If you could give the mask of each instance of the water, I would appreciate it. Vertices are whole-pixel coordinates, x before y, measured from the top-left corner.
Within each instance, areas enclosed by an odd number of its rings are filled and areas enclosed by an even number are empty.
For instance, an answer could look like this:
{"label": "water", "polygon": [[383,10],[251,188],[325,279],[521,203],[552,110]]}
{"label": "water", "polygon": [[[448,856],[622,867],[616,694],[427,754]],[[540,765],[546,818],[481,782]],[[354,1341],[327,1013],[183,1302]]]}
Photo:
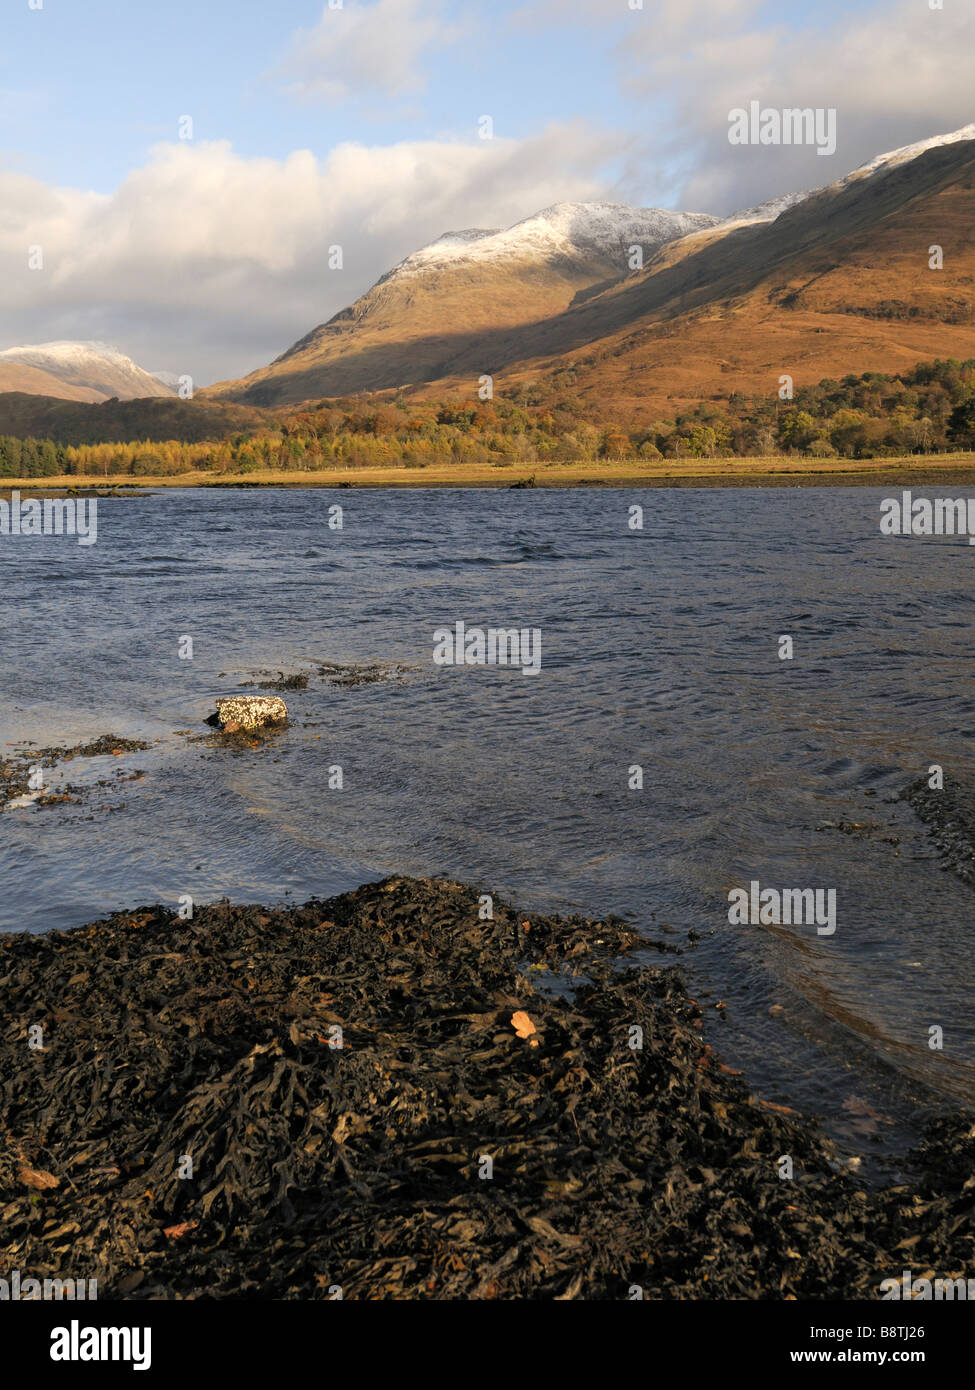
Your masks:
{"label": "water", "polygon": [[[106,732],[159,741],[123,763],[147,775],[75,806],[7,808],[0,816],[0,930],[68,928],[124,906],[191,897],[278,902],[334,893],[387,873],[448,874],[537,908],[620,914],[676,946],[723,1057],[771,1100],[820,1113],[848,1147],[897,1152],[932,1106],[975,1099],[975,1029],[970,1018],[972,892],[940,868],[913,812],[890,798],[932,763],[972,776],[971,549],[960,540],[882,538],[878,528],[880,489],[576,491],[171,490],[151,497],[99,501],[99,544],[85,548],[66,538],[3,540],[4,742],[69,745]],[[193,742],[218,693],[230,693],[261,670],[297,671],[314,662],[403,664],[401,679],[287,693],[294,725],[255,751]],[[432,632],[456,622],[542,629],[542,673],[432,665]],[[836,888],[839,926],[831,938],[806,927],[730,927],[727,891],[755,879],[768,886]],[[54,782],[102,779],[121,765],[113,758],[67,764]],[[843,820],[878,826],[860,838],[817,826]],[[630,504],[645,506],[644,530],[627,529]],[[778,659],[779,635],[794,637],[794,660]],[[929,1050],[929,1026],[944,1028],[944,1051]],[[343,530],[328,529],[329,506],[345,508]],[[644,767],[643,791],[627,788],[632,764]],[[329,768],[342,765],[345,789],[329,789]],[[194,638],[193,661],[178,659],[181,636]]]}

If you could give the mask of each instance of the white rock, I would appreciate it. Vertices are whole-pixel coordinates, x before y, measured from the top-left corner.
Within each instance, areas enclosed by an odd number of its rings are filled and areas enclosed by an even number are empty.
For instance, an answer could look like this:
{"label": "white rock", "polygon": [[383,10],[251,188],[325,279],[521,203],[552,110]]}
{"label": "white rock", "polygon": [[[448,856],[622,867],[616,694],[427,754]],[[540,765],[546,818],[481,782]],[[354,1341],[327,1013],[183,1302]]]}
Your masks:
{"label": "white rock", "polygon": [[270,724],[282,723],[287,720],[288,712],[284,701],[280,697],[260,696],[236,696],[216,700],[216,721],[224,732],[255,729]]}

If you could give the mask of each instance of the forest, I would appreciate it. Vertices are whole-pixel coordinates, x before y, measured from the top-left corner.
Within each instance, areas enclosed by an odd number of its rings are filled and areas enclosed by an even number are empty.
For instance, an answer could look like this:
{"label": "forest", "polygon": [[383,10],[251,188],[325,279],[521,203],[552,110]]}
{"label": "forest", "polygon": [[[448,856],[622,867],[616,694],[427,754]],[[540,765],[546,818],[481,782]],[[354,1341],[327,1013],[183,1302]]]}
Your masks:
{"label": "forest", "polygon": [[912,371],[899,374],[865,373],[796,388],[792,399],[739,395],[697,403],[692,409],[626,429],[592,422],[586,405],[571,394],[572,369],[562,369],[544,382],[504,390],[494,400],[439,403],[401,396],[338,399],[265,414],[252,425],[209,440],[134,439],[126,442],[66,444],[53,440],[0,435],[0,477],[108,476],[159,477],[206,470],[217,474],[388,466],[420,468],[437,463],[489,463],[502,466],[527,463],[790,456],[867,459],[968,450],[975,447],[975,359],[919,363]]}

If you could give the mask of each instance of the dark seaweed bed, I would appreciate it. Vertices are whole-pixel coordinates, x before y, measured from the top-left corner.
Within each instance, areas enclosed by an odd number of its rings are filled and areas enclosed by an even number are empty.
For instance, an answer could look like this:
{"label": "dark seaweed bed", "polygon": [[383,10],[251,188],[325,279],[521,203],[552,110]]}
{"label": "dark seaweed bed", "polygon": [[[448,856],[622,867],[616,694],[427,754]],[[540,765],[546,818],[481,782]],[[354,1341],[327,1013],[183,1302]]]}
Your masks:
{"label": "dark seaweed bed", "polygon": [[[675,969],[619,965],[639,939],[622,922],[524,915],[495,900],[493,920],[481,920],[479,891],[453,882],[397,877],[287,911],[217,903],[185,922],[162,908],[144,908],[70,931],[0,937],[0,985],[5,1003],[0,1060],[0,1209],[4,1266],[34,1276],[97,1278],[99,1297],[360,1299],[626,1299],[638,1285],[646,1298],[818,1299],[878,1296],[880,1282],[903,1271],[960,1275],[973,1266],[972,1194],[975,1148],[971,1118],[942,1121],[914,1161],[912,1185],[877,1190],[859,1181],[811,1122],[757,1099],[703,1042],[698,1011]],[[36,1024],[43,1026],[43,1050],[27,1045]],[[780,1177],[782,1157],[793,1160],[793,1178]]]}

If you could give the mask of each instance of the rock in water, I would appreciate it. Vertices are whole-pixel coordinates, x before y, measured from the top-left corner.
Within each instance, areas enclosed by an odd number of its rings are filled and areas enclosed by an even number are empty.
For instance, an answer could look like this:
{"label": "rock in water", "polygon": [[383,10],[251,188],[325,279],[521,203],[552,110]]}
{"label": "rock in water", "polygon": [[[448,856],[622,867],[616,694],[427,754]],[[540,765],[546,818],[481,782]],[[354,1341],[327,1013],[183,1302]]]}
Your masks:
{"label": "rock in water", "polygon": [[210,720],[224,732],[235,732],[239,730],[251,730],[270,724],[284,723],[287,719],[288,712],[284,701],[280,697],[260,696],[236,696],[216,700],[216,713]]}

